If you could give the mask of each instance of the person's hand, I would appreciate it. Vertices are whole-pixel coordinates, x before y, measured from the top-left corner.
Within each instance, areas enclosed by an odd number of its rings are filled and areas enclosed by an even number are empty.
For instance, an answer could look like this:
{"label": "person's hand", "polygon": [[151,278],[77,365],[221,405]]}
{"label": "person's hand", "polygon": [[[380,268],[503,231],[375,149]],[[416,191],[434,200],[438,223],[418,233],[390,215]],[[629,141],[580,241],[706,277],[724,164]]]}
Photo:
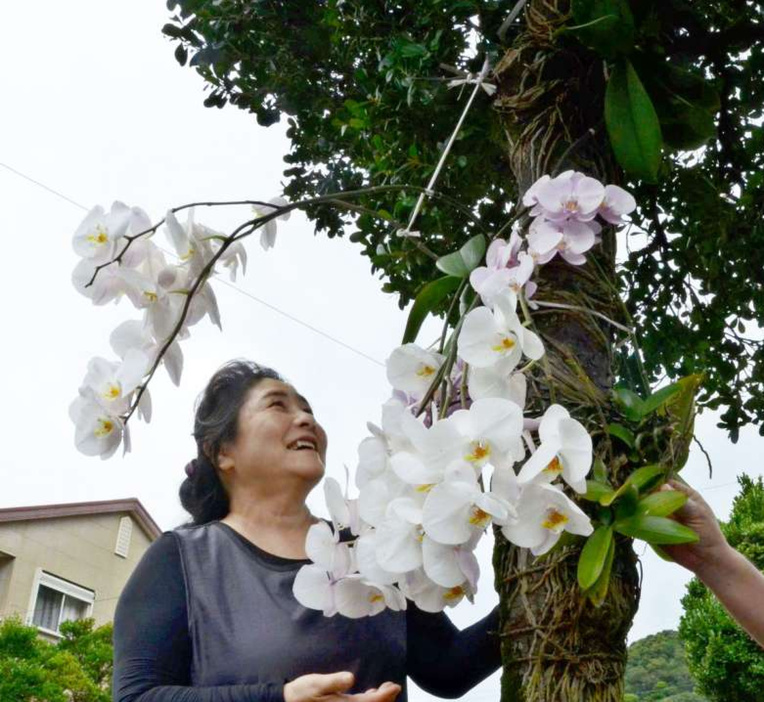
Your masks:
{"label": "person's hand", "polygon": [[663,550],[679,564],[697,574],[706,567],[710,567],[719,561],[720,555],[730,548],[725,540],[713,511],[698,492],[685,483],[674,480],[668,482],[661,490],[676,490],[685,494],[688,498],[686,503],[672,515],[674,519],[695,531],[699,537],[699,542],[683,544],[662,546]]}
{"label": "person's hand", "polygon": [[393,702],[401,692],[401,686],[391,682],[385,682],[378,688],[372,688],[362,693],[351,694],[345,692],[354,684],[354,675],[348,671],[330,674],[310,674],[299,677],[287,683],[284,687],[284,702]]}

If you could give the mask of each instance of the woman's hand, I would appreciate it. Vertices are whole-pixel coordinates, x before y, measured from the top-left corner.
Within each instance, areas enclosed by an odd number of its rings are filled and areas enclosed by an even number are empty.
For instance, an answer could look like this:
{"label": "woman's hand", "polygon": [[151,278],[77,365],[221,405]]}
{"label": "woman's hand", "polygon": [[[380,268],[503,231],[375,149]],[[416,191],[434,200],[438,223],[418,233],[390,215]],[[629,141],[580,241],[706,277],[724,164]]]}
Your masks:
{"label": "woman's hand", "polygon": [[310,674],[299,677],[287,683],[284,687],[284,702],[393,702],[401,691],[401,686],[391,682],[385,682],[378,688],[372,688],[362,693],[351,694],[345,692],[354,684],[354,675],[348,671],[331,674]]}
{"label": "woman's hand", "polygon": [[700,575],[705,569],[720,566],[721,556],[731,549],[724,538],[714,513],[699,493],[683,482],[672,480],[662,489],[672,489],[684,493],[688,498],[684,506],[672,515],[676,520],[695,531],[699,537],[698,542],[662,547],[678,564]]}

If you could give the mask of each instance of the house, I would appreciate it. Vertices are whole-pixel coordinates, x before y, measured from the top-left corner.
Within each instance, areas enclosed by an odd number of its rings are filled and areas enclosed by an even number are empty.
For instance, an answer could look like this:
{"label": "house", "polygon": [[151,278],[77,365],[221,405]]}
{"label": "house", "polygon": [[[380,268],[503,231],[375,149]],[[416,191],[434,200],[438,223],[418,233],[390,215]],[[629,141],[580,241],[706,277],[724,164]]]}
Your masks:
{"label": "house", "polygon": [[58,504],[0,509],[0,618],[18,615],[26,624],[37,626],[42,636],[52,642],[60,638],[59,625],[66,620],[93,617],[97,626],[112,621],[119,596],[130,575],[150,544],[161,534],[161,530],[138,500],[130,498],[120,500]]}

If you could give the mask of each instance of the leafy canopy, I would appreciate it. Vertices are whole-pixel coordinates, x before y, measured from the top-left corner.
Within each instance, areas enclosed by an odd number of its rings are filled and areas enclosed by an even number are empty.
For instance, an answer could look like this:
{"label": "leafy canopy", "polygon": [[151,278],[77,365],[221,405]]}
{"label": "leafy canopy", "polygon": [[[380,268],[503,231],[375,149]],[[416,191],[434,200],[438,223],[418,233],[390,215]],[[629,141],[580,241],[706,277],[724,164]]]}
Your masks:
{"label": "leafy canopy", "polygon": [[[721,423],[736,440],[740,426],[756,420],[764,433],[764,347],[757,337],[756,321],[764,316],[764,233],[759,215],[764,205],[764,114],[764,8],[752,0],[573,0],[569,23],[552,38],[559,45],[599,54],[610,79],[603,97],[603,117],[616,160],[624,168],[640,207],[634,222],[648,235],[622,261],[617,282],[637,325],[649,380],[706,373],[700,404],[723,410]],[[499,37],[500,29],[514,3],[506,0],[314,0],[310,2],[226,0],[169,0],[168,7],[176,12],[163,31],[176,42],[175,58],[199,71],[209,92],[204,104],[221,108],[226,102],[253,113],[264,127],[286,118],[292,148],[286,159],[286,194],[292,200],[370,185],[423,186],[428,180],[466,97],[447,83],[462,71],[478,72],[485,54],[498,61],[525,26],[522,17]],[[339,236],[352,223],[351,239],[360,243],[374,270],[385,278],[383,290],[398,293],[401,307],[437,275],[424,247],[441,256],[456,250],[478,232],[494,233],[502,226],[518,196],[506,159],[507,145],[490,95],[481,90],[438,184],[438,194],[425,207],[415,229],[422,230],[421,245],[397,234],[405,226],[418,194],[409,188],[362,198],[353,210],[321,205],[308,211],[318,230]],[[626,383],[630,378],[626,361],[619,372]]]}

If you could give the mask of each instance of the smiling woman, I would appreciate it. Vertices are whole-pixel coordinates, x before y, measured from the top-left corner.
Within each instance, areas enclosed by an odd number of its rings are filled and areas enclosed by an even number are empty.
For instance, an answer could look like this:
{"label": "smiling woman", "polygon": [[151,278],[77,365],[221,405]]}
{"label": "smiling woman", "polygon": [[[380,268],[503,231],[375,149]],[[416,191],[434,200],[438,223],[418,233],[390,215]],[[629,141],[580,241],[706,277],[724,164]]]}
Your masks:
{"label": "smiling woman", "polygon": [[376,616],[354,619],[305,608],[294,598],[293,585],[299,569],[310,562],[304,549],[308,530],[319,521],[304,504],[307,496],[323,476],[328,441],[307,400],[274,371],[246,361],[232,361],[214,375],[198,401],[194,430],[198,455],[186,468],[187,476],[180,489],[181,502],[193,517],[190,523],[164,535],[152,545],[125,588],[115,615],[115,664],[113,698],[116,702],[336,702],[378,702],[405,701],[407,675],[428,692],[443,697],[458,697],[499,668],[498,611],[460,632],[443,613],[424,613],[411,602],[405,611],[385,610]]}

